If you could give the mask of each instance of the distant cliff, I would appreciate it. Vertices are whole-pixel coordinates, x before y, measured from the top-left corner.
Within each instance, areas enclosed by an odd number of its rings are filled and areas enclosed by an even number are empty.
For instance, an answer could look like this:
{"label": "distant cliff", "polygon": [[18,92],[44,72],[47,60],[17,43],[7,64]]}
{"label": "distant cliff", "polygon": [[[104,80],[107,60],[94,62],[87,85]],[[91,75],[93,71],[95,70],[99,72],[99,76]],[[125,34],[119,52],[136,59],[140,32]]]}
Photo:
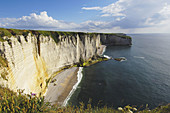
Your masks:
{"label": "distant cliff", "polygon": [[14,90],[19,89],[25,89],[26,93],[32,92],[34,93],[45,92],[48,83],[50,78],[53,74],[61,69],[66,66],[71,65],[77,64],[77,63],[86,61],[92,58],[94,59],[100,55],[100,47],[103,45],[131,45],[131,38],[123,34],[115,34],[93,33],[69,32],[44,31],[24,30],[10,29],[6,29],[0,28],[0,75],[1,73],[0,80],[0,84],[5,85]]}

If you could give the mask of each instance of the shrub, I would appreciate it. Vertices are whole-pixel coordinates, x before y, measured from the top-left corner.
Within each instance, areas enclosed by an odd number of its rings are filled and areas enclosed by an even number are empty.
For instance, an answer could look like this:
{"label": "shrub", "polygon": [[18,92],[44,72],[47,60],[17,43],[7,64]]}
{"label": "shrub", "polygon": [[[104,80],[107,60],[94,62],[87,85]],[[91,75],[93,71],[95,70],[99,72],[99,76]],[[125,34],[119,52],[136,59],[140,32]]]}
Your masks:
{"label": "shrub", "polygon": [[7,88],[0,86],[0,113],[2,112],[11,113],[38,113],[42,112],[43,113],[45,112],[50,113],[50,112],[57,113],[128,113],[132,112],[137,113],[137,112],[144,113],[169,113],[170,109],[170,104],[169,104],[165,106],[160,106],[152,110],[148,110],[150,109],[146,106],[146,109],[145,109],[141,111],[135,108],[128,105],[122,108],[123,107],[118,107],[118,110],[113,108],[109,108],[106,106],[100,108],[96,106],[97,107],[92,107],[90,101],[86,106],[85,104],[81,102],[79,106],[67,105],[69,106],[63,107],[55,105],[50,105],[50,103],[44,101],[44,97],[40,95],[37,98],[36,94],[24,94],[23,91],[25,90],[19,90],[16,92],[14,92]]}
{"label": "shrub", "polygon": [[13,92],[7,88],[0,87],[1,91],[2,91],[3,88],[3,92],[0,92],[1,99],[0,100],[0,112],[12,112],[12,113],[16,112],[16,113],[20,112],[27,113],[27,112],[29,113],[33,113],[44,112],[48,111],[48,107],[47,106],[44,102],[44,97],[39,97],[32,95],[24,94],[23,91],[25,90],[18,90],[17,93]]}

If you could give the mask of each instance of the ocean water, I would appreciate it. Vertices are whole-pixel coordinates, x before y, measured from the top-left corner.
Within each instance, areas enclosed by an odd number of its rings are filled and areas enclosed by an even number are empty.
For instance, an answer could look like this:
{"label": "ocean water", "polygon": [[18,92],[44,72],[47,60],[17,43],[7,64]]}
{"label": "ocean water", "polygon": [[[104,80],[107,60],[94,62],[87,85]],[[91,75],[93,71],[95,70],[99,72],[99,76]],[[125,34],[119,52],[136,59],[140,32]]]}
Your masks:
{"label": "ocean water", "polygon": [[111,60],[95,64],[91,66],[83,68],[83,78],[77,89],[69,101],[71,103],[74,105],[79,105],[79,102],[83,102],[87,104],[91,98],[91,104],[97,106],[95,105],[102,106],[107,105],[107,106],[116,108],[120,106],[131,105],[135,105],[139,107],[144,106],[148,104],[151,109],[164,104],[170,103],[170,34],[134,34],[129,36],[133,38],[131,47],[127,46],[111,46],[107,47],[104,54],[110,56],[114,58],[120,57],[124,57],[128,60],[122,62]]}

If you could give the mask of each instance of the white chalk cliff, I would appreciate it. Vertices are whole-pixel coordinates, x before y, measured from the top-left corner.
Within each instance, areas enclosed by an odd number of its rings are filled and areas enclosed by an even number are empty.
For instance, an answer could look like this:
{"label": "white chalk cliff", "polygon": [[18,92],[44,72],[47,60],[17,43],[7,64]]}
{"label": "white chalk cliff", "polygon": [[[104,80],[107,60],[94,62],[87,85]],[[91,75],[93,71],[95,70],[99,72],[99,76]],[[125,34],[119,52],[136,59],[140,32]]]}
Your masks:
{"label": "white chalk cliff", "polygon": [[76,35],[60,35],[56,38],[59,40],[57,44],[51,36],[35,35],[31,35],[30,32],[27,36],[19,35],[14,36],[10,37],[5,36],[2,38],[7,41],[0,41],[0,52],[1,58],[5,59],[7,64],[6,66],[0,65],[0,73],[1,75],[0,80],[0,84],[7,86],[12,90],[21,89],[25,89],[25,93],[31,93],[29,92],[37,93],[41,93],[39,92],[45,93],[48,80],[54,73],[58,71],[65,66],[69,65],[73,65],[81,61],[81,60],[85,61],[93,57],[100,55],[99,49],[102,44],[107,45],[131,45],[131,39],[119,37],[115,35],[111,34],[93,34],[95,35],[77,33]]}

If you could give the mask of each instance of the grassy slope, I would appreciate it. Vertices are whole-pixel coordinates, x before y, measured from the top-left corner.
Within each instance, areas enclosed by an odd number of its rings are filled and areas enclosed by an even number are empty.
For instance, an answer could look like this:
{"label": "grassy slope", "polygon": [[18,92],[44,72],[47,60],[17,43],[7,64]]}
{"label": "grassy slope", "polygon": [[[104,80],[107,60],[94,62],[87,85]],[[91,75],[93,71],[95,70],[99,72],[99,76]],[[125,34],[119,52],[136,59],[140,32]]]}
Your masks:
{"label": "grassy slope", "polygon": [[[28,95],[21,93],[23,92],[22,90],[18,90],[18,92],[16,93],[12,91],[7,88],[0,86],[0,113],[3,112],[8,112],[15,113],[13,112],[32,113],[46,112],[59,113],[127,113],[127,111],[132,110],[130,111],[138,112],[139,110],[130,106],[125,106],[124,108],[120,108],[120,110],[112,109],[114,108],[109,108],[106,106],[101,108],[97,107],[92,108],[90,103],[87,105],[85,105],[82,103],[81,102],[79,107],[77,107],[69,105],[65,107],[61,107],[56,105],[55,106],[51,106],[50,103],[45,103],[44,101],[44,97],[38,97],[33,94]],[[170,104],[169,104],[165,106],[160,106],[152,110],[150,110],[147,108],[144,110],[140,111],[140,113],[166,113],[170,112]]]}
{"label": "grassy slope", "polygon": [[55,31],[51,31],[35,30],[24,30],[14,29],[10,29],[0,28],[0,41],[5,41],[1,38],[4,36],[12,37],[10,36],[14,35],[13,36],[17,35],[21,35],[25,36],[29,35],[27,34],[30,33],[34,35],[41,35],[41,34],[45,36],[51,36],[57,43],[58,41],[57,37],[60,35],[65,35],[65,36],[69,35],[69,36],[71,35],[76,36],[77,34],[82,35],[82,34],[95,35],[99,34],[108,35],[113,35],[124,38],[130,38],[131,40],[131,37],[124,35],[126,34],[120,33],[92,33],[76,32],[71,32]]}

